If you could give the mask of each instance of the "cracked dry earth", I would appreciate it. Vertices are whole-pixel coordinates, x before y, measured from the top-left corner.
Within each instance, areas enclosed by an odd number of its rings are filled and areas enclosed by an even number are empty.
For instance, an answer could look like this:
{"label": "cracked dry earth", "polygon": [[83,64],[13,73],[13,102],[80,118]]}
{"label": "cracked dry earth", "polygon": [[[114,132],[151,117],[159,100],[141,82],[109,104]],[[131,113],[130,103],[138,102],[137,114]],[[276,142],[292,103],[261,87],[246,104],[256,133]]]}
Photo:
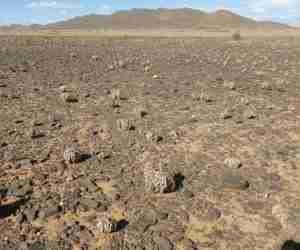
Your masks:
{"label": "cracked dry earth", "polygon": [[[290,38],[272,39],[247,39],[237,42],[226,39],[201,38],[197,39],[88,38],[0,37],[0,122],[0,196],[0,249],[37,250],[43,249],[60,250],[67,249],[144,250],[298,250],[300,241],[300,84],[300,49],[299,40]],[[168,192],[153,192],[145,188],[144,166],[164,169],[174,180],[176,187]],[[115,231],[110,233],[101,232],[97,224],[105,214],[118,223]],[[81,155],[80,160],[70,163],[63,158],[73,157],[64,153],[68,147],[74,147]],[[103,231],[115,228],[102,226]]]}

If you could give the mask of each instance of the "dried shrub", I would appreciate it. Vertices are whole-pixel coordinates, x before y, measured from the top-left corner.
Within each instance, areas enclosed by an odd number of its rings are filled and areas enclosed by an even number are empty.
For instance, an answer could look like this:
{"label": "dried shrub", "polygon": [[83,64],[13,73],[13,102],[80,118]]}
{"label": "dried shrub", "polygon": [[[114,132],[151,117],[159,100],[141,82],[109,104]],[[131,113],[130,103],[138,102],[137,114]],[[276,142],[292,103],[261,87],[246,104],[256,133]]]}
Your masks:
{"label": "dried shrub", "polygon": [[242,37],[240,31],[236,31],[232,34],[232,38],[234,41],[238,41],[242,40]]}

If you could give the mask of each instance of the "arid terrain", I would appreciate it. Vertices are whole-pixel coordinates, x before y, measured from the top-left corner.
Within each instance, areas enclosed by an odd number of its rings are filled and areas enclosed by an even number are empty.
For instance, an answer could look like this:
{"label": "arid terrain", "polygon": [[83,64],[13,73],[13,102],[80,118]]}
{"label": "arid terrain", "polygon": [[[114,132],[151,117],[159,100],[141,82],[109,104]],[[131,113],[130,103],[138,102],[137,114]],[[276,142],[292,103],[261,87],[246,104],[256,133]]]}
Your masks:
{"label": "arid terrain", "polygon": [[[89,36],[71,37],[39,36],[0,36],[0,43],[0,220],[0,250],[62,250],[66,249],[123,250],[300,250],[300,241],[300,41],[298,37],[253,37],[235,41],[230,37],[172,38],[118,36],[112,37]],[[116,227],[103,227],[101,223],[111,223]]]}

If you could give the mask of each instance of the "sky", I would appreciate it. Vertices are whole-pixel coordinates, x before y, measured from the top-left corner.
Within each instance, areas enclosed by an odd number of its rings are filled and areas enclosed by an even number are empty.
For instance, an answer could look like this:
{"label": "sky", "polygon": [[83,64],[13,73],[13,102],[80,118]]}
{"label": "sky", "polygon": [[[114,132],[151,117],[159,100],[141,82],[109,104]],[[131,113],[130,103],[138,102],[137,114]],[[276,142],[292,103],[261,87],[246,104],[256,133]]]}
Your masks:
{"label": "sky", "polygon": [[49,0],[2,0],[0,4],[0,25],[13,24],[13,23],[24,24],[30,24],[35,23],[44,24],[72,18],[72,17],[90,14],[110,14],[116,11],[120,10],[136,8],[181,8],[186,7],[210,11],[214,11],[218,9],[227,9],[241,15],[253,18],[257,20],[269,20],[282,22],[292,24],[300,24],[300,0],[150,0],[146,1],[134,0]]}

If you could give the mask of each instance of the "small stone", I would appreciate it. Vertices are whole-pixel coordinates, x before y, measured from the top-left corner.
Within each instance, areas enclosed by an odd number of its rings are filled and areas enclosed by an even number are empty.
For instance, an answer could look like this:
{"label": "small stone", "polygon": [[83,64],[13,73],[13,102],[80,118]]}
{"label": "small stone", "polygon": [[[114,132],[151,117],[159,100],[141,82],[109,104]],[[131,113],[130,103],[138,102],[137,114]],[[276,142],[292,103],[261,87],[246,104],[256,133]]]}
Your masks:
{"label": "small stone", "polygon": [[99,56],[98,55],[94,55],[90,58],[94,61],[98,61],[99,60]]}
{"label": "small stone", "polygon": [[196,98],[202,102],[207,103],[209,103],[213,101],[213,100],[210,95],[209,95],[206,93],[202,92],[198,98]]}
{"label": "small stone", "polygon": [[139,114],[141,118],[143,118],[148,115],[148,111],[147,113],[146,109],[140,109]]}
{"label": "small stone", "polygon": [[167,193],[172,192],[176,190],[176,184],[174,178],[174,176],[171,176],[167,171],[163,171],[162,168],[154,168],[151,164],[147,163],[144,169],[144,175],[145,185],[146,191],[150,192],[159,193]]}
{"label": "small stone", "polygon": [[135,128],[135,126],[134,126],[132,121],[127,119],[118,119],[117,122],[117,128],[122,131],[134,130]]}
{"label": "small stone", "polygon": [[32,122],[32,126],[39,126],[43,125],[43,122],[39,120],[33,120]]}
{"label": "small stone", "polygon": [[111,218],[107,215],[104,215],[99,218],[98,217],[97,228],[98,229],[100,233],[112,233],[117,231],[118,224],[117,221]]}
{"label": "small stone", "polygon": [[121,90],[119,89],[112,89],[110,92],[110,98],[113,100],[121,100]]}
{"label": "small stone", "polygon": [[255,119],[257,117],[254,110],[249,108],[250,109],[246,109],[244,113],[244,117],[248,119]]}
{"label": "small stone", "polygon": [[224,165],[228,167],[233,169],[237,169],[242,167],[242,164],[239,159],[235,158],[226,158],[224,162]]}
{"label": "small stone", "polygon": [[70,55],[71,58],[76,58],[78,56],[76,52],[71,52]]}
{"label": "small stone", "polygon": [[235,90],[236,88],[236,86],[235,82],[231,81],[225,81],[223,85],[224,87],[230,89],[231,90]]}
{"label": "small stone", "polygon": [[76,148],[72,146],[73,147],[67,147],[64,152],[63,157],[66,162],[71,163],[75,163],[79,161],[80,161],[81,155],[81,153]]}
{"label": "small stone", "polygon": [[225,109],[224,112],[221,113],[221,118],[225,120],[228,119],[232,118],[233,116],[231,111],[227,109]]}
{"label": "small stone", "polygon": [[43,133],[35,129],[31,129],[29,132],[29,134],[32,140],[33,139],[37,139],[42,137],[45,135]]}
{"label": "small stone", "polygon": [[262,82],[261,85],[262,89],[268,90],[272,90],[272,87],[270,83],[268,82]]}
{"label": "small stone", "polygon": [[67,103],[75,103],[79,101],[77,97],[73,94],[69,93],[63,93],[61,96],[63,100]]}
{"label": "small stone", "polygon": [[68,87],[66,85],[62,85],[59,87],[59,91],[62,93],[64,93],[68,92]]}
{"label": "small stone", "polygon": [[151,67],[149,66],[145,66],[144,70],[145,72],[149,72],[151,69]]}

